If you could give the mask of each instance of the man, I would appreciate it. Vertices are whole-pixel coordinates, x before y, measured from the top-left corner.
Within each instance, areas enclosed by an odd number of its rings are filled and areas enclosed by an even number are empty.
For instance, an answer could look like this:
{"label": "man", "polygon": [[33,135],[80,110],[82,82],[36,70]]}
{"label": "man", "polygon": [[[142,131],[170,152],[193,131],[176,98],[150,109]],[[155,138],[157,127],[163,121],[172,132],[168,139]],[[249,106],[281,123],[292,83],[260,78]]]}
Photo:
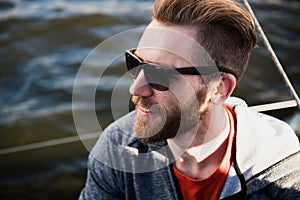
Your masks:
{"label": "man", "polygon": [[242,100],[230,96],[245,70],[249,59],[251,49],[255,47],[256,41],[254,25],[250,15],[238,4],[231,0],[158,0],[154,2],[153,19],[142,36],[137,49],[128,50],[125,54],[127,67],[131,76],[135,79],[130,89],[132,100],[136,106],[136,111],[130,113],[110,125],[103,133],[89,156],[87,181],[79,199],[245,199],[300,199],[299,165],[300,161],[298,139],[288,125],[277,119],[250,111]]}

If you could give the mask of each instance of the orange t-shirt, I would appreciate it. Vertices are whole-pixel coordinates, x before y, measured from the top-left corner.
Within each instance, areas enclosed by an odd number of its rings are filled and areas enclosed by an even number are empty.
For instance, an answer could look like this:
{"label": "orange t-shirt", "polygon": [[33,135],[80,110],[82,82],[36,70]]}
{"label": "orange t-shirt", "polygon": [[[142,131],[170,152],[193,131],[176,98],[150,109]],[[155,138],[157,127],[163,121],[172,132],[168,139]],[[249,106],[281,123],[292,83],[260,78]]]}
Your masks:
{"label": "orange t-shirt", "polygon": [[218,199],[223,187],[228,173],[232,162],[231,155],[232,146],[235,129],[235,113],[229,107],[225,107],[229,118],[230,126],[230,130],[228,138],[224,141],[228,144],[226,151],[221,163],[217,169],[212,175],[207,178],[199,180],[191,178],[183,174],[173,165],[174,173],[178,181],[178,184],[184,200],[214,200]]}

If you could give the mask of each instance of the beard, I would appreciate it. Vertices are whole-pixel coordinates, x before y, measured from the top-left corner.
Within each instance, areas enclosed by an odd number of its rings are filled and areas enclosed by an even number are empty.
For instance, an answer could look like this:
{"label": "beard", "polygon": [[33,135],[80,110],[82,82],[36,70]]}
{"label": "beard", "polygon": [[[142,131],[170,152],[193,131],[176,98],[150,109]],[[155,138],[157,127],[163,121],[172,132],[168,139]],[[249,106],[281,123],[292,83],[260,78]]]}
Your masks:
{"label": "beard", "polygon": [[169,105],[169,109],[161,105],[157,104],[153,104],[149,102],[146,98],[135,96],[132,97],[132,101],[136,107],[136,111],[140,107],[150,110],[150,119],[141,117],[137,115],[135,120],[134,129],[136,133],[139,140],[144,144],[153,144],[165,141],[176,136],[179,136],[187,132],[193,130],[195,133],[195,127],[197,131],[199,122],[200,122],[207,112],[207,108],[199,112],[199,105],[204,102],[203,91],[197,93],[198,102],[191,102],[181,103],[181,104],[177,101],[171,105]]}

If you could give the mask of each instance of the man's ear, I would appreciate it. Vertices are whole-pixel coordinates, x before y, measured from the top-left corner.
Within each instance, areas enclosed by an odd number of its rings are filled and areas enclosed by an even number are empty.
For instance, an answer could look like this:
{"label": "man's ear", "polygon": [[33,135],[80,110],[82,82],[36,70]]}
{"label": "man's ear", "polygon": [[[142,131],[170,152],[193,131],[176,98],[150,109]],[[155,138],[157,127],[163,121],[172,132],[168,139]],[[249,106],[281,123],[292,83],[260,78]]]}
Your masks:
{"label": "man's ear", "polygon": [[232,74],[226,73],[222,73],[221,75],[221,79],[216,86],[216,90],[215,88],[213,95],[212,93],[211,99],[213,104],[221,104],[225,102],[227,98],[231,95],[236,85],[236,79]]}

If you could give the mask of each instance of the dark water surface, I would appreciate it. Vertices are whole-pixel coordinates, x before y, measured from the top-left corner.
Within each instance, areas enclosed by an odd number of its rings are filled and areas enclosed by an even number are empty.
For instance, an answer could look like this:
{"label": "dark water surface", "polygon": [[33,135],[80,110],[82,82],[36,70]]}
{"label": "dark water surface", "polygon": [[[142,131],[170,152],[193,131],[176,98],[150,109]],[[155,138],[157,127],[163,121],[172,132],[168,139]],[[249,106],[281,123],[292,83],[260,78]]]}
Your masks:
{"label": "dark water surface", "polygon": [[[73,85],[77,71],[86,57],[96,46],[109,37],[124,31],[145,26],[151,19],[152,1],[148,0],[141,1],[113,0],[109,1],[51,0],[38,1],[32,0],[0,0],[0,134],[1,138],[0,149],[47,140],[77,135],[72,114],[72,97]],[[86,160],[88,152],[80,142],[74,142],[69,144],[5,155],[0,155],[0,199],[76,199],[85,181]],[[300,93],[300,2],[296,0],[282,1],[255,0],[250,2],[269,39],[293,84],[297,92]],[[293,99],[288,91],[262,43],[260,42],[260,47],[254,50],[247,72],[236,90],[235,95],[243,97],[249,105],[255,105]],[[96,96],[96,110],[101,126],[104,127],[113,120],[111,112],[111,95],[117,81],[125,72],[122,59],[116,59],[111,68],[104,75],[101,80],[103,84],[98,84]],[[270,113],[288,122],[299,134],[300,130],[300,115],[296,108],[292,108]],[[102,56],[113,54],[115,49],[123,49],[131,40],[123,42],[118,41],[98,54]],[[94,77],[92,72],[81,82],[88,87]],[[129,86],[131,81],[128,77],[125,87]],[[130,101],[125,97],[119,101]],[[100,62],[95,68],[103,67]]]}

